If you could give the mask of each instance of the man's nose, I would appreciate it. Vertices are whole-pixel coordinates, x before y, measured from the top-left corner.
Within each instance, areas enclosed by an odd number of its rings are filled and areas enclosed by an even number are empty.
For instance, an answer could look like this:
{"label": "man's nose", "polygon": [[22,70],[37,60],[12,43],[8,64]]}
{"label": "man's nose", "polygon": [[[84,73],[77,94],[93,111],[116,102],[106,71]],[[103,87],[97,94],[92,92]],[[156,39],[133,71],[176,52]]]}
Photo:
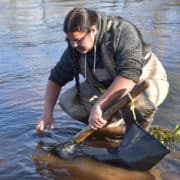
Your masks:
{"label": "man's nose", "polygon": [[76,42],[72,42],[71,44],[73,48],[74,48],[78,47],[78,43]]}

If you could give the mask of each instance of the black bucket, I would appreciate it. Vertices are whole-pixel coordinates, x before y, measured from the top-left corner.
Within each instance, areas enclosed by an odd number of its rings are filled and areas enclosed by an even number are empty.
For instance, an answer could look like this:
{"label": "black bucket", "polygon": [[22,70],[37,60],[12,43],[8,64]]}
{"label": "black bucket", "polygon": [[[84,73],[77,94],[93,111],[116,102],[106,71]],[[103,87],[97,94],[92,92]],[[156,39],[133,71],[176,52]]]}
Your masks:
{"label": "black bucket", "polygon": [[129,169],[144,171],[151,169],[154,165],[158,163],[164,156],[170,152],[170,150],[164,145],[159,141],[152,136],[146,131],[139,126],[138,124],[134,123],[129,130],[125,135],[121,144],[120,147],[116,148],[113,153],[104,155],[98,155],[96,154],[93,158],[97,159],[96,160],[104,162],[109,164],[128,168]]}

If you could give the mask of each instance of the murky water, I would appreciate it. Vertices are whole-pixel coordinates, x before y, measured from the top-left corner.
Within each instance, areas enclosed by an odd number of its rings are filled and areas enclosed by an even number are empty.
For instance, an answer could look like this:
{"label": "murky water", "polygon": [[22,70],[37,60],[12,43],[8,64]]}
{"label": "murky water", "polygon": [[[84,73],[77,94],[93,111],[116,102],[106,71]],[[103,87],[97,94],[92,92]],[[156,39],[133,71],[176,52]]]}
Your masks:
{"label": "murky water", "polygon": [[[39,148],[41,143],[45,143],[45,149],[47,144],[51,144],[71,138],[83,125],[77,122],[73,121],[57,106],[54,114],[55,120],[55,129],[51,132],[46,132],[42,137],[38,136],[34,127],[42,111],[43,103],[43,98],[46,84],[50,69],[56,63],[66,46],[62,30],[63,20],[67,12],[75,6],[94,8],[106,12],[107,14],[124,16],[135,23],[141,30],[147,42],[152,43],[152,48],[164,65],[167,71],[170,84],[170,91],[166,100],[157,113],[154,124],[169,128],[174,129],[176,124],[180,123],[180,67],[180,53],[179,49],[180,35],[180,2],[177,0],[168,1],[164,0],[153,1],[147,0],[107,0],[95,1],[87,0],[68,1],[58,0],[1,0],[0,5],[0,104],[0,176],[2,179],[15,177],[18,179],[25,179],[29,176],[38,179],[132,179],[136,177],[147,179],[159,178],[168,179],[171,175],[171,179],[175,179],[179,177],[180,164],[179,159],[180,145],[173,146],[172,150],[176,152],[176,156],[165,158],[159,166],[149,173],[132,172],[118,168],[104,165],[85,158],[72,161],[66,161],[53,158],[48,158],[45,154],[41,162],[33,161],[32,156],[33,152]],[[64,88],[69,88],[69,84]]]}

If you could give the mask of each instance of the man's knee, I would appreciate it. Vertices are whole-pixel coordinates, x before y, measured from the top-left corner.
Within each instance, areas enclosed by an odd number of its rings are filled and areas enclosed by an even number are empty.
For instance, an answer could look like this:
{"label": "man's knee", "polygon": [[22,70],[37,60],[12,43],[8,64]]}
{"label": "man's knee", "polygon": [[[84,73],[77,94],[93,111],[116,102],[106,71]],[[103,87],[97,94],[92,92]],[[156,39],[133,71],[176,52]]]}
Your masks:
{"label": "man's knee", "polygon": [[153,121],[153,118],[157,110],[157,108],[144,94],[140,94],[135,100],[135,111],[136,119],[134,119],[133,113],[130,108],[130,107],[125,108],[127,109],[122,110],[123,117],[126,123],[127,129],[131,127],[132,123],[134,123],[134,121],[137,121],[144,129],[148,130],[151,125]]}
{"label": "man's knee", "polygon": [[154,116],[156,112],[156,109],[146,109],[146,111],[141,111],[143,112],[137,111],[136,110],[137,121],[141,126],[142,128],[148,131],[151,126],[154,119]]}
{"label": "man's knee", "polygon": [[65,112],[69,115],[74,119],[81,121],[85,123],[87,123],[88,118],[89,114],[89,112],[85,106],[84,105],[80,97],[75,94],[74,88],[71,88],[65,92],[61,95],[59,100],[59,104]]}

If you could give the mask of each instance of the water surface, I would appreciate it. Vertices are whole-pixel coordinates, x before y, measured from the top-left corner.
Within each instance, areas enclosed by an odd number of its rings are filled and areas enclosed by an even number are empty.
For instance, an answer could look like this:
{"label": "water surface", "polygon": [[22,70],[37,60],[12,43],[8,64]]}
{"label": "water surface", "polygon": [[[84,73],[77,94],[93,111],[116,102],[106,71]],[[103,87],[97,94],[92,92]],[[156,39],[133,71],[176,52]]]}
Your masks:
{"label": "water surface", "polygon": [[[117,179],[121,177],[129,177],[129,179],[139,175],[146,179],[160,176],[164,179],[168,179],[168,175],[172,175],[174,179],[178,177],[180,168],[179,155],[173,156],[173,158],[167,158],[152,172],[153,176],[148,174],[134,174],[128,171],[111,167],[86,159],[77,160],[70,162],[54,159],[49,159],[45,156],[44,161],[49,163],[50,167],[45,163],[39,164],[32,159],[32,155],[43,141],[45,149],[47,144],[51,144],[71,138],[83,125],[75,121],[73,121],[57,106],[54,114],[55,122],[55,129],[51,132],[46,132],[43,137],[38,136],[34,127],[42,111],[45,88],[50,70],[59,59],[66,45],[64,40],[65,36],[62,30],[63,22],[66,13],[75,6],[93,8],[108,13],[106,14],[123,16],[135,23],[139,27],[143,34],[146,41],[152,44],[152,48],[163,64],[167,71],[170,84],[170,91],[166,100],[160,108],[156,115],[154,125],[159,125],[166,128],[174,129],[179,122],[180,112],[180,55],[179,47],[180,37],[180,4],[178,0],[165,1],[165,0],[158,1],[140,0],[105,0],[98,1],[82,0],[73,1],[53,0],[1,0],[0,3],[0,74],[0,125],[1,129],[0,134],[0,177],[6,178],[11,177],[15,177],[18,179],[24,179],[27,177],[33,177],[37,179],[79,179],[80,173],[84,179],[100,178],[98,179]],[[171,149],[177,153],[180,153],[180,145],[178,144]],[[94,165],[98,169],[92,173]],[[66,85],[65,89],[71,86],[73,83]],[[116,174],[113,177],[109,174]]]}

